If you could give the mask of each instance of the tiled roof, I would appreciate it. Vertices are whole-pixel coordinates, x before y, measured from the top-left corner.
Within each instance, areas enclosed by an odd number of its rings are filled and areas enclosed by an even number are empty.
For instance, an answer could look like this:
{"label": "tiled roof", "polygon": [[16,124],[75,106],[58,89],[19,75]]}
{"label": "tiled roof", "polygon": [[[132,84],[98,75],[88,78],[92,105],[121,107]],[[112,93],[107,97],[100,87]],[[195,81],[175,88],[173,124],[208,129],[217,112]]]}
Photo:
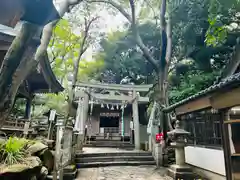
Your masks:
{"label": "tiled roof", "polygon": [[166,112],[169,112],[180,106],[204,96],[211,94],[220,90],[233,88],[240,85],[240,73],[237,73],[224,79],[218,83],[216,84],[214,84],[208,88],[201,91],[196,94],[174,104],[169,106],[169,107],[164,108],[165,113]]}

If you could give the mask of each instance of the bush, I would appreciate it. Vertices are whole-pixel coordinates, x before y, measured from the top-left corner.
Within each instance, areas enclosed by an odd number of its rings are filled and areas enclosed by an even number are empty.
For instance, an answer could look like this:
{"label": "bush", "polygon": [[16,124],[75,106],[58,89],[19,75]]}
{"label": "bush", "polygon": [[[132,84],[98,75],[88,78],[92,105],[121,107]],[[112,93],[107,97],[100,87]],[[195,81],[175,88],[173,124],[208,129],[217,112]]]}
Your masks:
{"label": "bush", "polygon": [[29,154],[27,150],[31,142],[26,139],[23,138],[11,137],[6,141],[1,143],[0,145],[0,162],[3,164],[9,165],[21,163],[24,163],[24,160]]}

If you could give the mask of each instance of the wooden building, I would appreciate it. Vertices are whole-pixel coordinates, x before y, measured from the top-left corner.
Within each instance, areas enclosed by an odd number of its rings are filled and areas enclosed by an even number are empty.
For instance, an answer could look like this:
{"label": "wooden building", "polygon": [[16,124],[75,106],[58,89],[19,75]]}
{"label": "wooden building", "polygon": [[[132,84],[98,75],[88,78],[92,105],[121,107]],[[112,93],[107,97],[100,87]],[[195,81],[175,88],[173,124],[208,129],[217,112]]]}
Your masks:
{"label": "wooden building", "polygon": [[[131,134],[131,130],[133,130],[133,120],[132,105],[129,104],[124,106],[124,112],[122,112],[122,108],[121,104],[117,105],[117,104],[113,105],[112,106],[109,101],[109,105],[105,104],[94,104],[93,106],[93,110],[86,123],[87,127],[88,127],[87,136],[91,137],[93,139],[107,139],[106,135],[108,132],[110,136],[109,139],[116,140],[120,140],[124,137],[125,141],[129,141],[133,134]],[[139,116],[140,128],[143,134],[145,134],[143,129],[144,127],[146,132],[147,119],[146,117],[147,103],[142,103],[144,104],[139,104],[138,109],[139,107]],[[144,141],[144,139],[140,137],[141,141]],[[91,103],[89,106],[91,107]],[[105,133],[105,138],[104,136]]]}
{"label": "wooden building", "polygon": [[[48,57],[47,56],[41,60],[36,70],[33,70],[31,74],[27,77],[20,87],[18,91],[16,99],[21,98],[26,99],[26,108],[25,115],[23,120],[19,120],[10,118],[5,124],[2,128],[2,130],[9,132],[15,131],[22,132],[24,128],[25,121],[30,118],[31,103],[35,93],[57,93],[64,90],[63,88],[56,78],[51,68]],[[0,24],[0,65],[7,51],[11,44],[19,29],[14,29],[10,27]],[[37,48],[40,42],[39,38],[36,37],[32,42],[25,55],[25,58],[32,58],[34,50]]]}
{"label": "wooden building", "polygon": [[[78,108],[77,115],[77,121],[81,122],[79,128],[80,133],[83,127],[87,126],[87,136],[92,139],[97,140],[104,140],[106,139],[118,141],[124,140],[127,141],[134,137],[135,143],[135,148],[140,149],[140,144],[148,140],[147,131],[147,123],[146,112],[149,99],[148,97],[144,97],[144,93],[146,93],[153,85],[131,85],[109,84],[101,84],[83,83],[79,83],[78,86],[79,90],[76,91],[76,101],[78,101],[78,105],[74,108]],[[87,100],[82,102],[81,102],[83,98]],[[88,108],[85,106],[88,105]]]}
{"label": "wooden building", "polygon": [[218,179],[236,180],[240,179],[240,123],[240,107],[239,109],[240,101],[240,72],[237,72],[230,76],[202,91],[190,97],[168,107],[164,109],[166,113],[174,111],[178,118],[184,125],[187,131],[191,132],[191,135],[188,146],[185,148],[186,162],[191,165],[196,171],[209,179],[220,180]]}

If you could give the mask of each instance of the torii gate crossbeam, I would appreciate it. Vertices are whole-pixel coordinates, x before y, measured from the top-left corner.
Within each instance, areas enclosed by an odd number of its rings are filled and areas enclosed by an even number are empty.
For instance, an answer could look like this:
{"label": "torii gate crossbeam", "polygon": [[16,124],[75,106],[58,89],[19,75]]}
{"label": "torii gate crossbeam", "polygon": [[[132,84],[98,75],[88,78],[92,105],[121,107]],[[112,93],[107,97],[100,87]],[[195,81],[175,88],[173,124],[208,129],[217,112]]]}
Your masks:
{"label": "torii gate crossbeam", "polygon": [[[84,97],[83,93],[88,94],[86,95],[91,96],[94,98],[98,100],[104,101],[121,101],[119,102],[127,101],[127,102],[132,104],[133,117],[134,127],[135,147],[135,148],[139,150],[140,148],[140,126],[139,119],[138,104],[141,103],[145,103],[149,102],[149,98],[147,97],[141,97],[139,93],[137,92],[148,92],[151,87],[152,89],[153,85],[131,85],[111,84],[100,84],[84,83],[80,83],[76,86],[80,88],[80,89],[76,89],[75,98],[80,98]],[[95,93],[90,90],[92,89],[103,89],[108,91],[108,94]],[[115,93],[114,91],[123,92],[120,95]],[[81,107],[88,106],[89,102],[87,102]],[[80,120],[80,121],[85,122],[85,120],[81,119]],[[79,117],[87,117],[85,116],[76,116]],[[85,90],[81,89],[81,88],[85,88]],[[127,96],[126,93],[128,93],[128,94]],[[86,111],[83,112],[87,113]],[[129,92],[131,93],[130,95]]]}

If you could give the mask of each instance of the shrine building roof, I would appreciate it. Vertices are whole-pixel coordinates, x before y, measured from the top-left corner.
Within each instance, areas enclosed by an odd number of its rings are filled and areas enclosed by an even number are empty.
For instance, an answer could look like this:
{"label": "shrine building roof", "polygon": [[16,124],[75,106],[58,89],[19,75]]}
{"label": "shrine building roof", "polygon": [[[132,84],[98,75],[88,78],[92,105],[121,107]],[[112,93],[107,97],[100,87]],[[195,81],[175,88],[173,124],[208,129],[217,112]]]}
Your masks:
{"label": "shrine building roof", "polygon": [[198,98],[204,97],[209,95],[209,96],[217,92],[225,92],[231,90],[231,89],[239,87],[240,83],[240,72],[238,72],[228,77],[223,79],[218,83],[214,84],[211,86],[189,97],[179,102],[169,106],[169,107],[164,108],[164,111],[167,112],[173,111],[176,108],[183,105],[195,100],[200,99]]}
{"label": "shrine building roof", "polygon": [[[45,55],[45,57],[40,61],[36,70],[31,73],[24,82],[19,89],[20,95],[25,97],[27,94],[40,93],[57,93],[63,91],[64,89],[58,81],[55,76],[50,65],[49,60],[47,55]],[[0,24],[0,64],[1,64],[6,53],[16,35],[18,31],[18,29],[14,29],[10,27],[6,26]],[[36,49],[40,43],[40,39],[36,37],[35,37],[31,43],[30,46],[31,46],[31,50],[36,50]]]}

